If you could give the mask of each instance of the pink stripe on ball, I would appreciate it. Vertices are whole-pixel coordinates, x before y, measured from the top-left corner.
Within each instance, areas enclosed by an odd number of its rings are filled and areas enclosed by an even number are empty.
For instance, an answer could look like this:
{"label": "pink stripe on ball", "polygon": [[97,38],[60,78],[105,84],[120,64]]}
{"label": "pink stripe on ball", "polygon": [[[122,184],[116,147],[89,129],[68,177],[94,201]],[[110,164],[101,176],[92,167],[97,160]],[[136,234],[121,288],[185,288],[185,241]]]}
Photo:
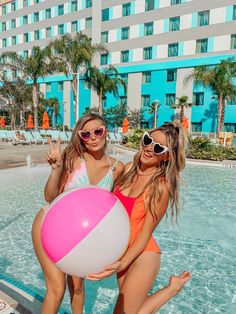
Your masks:
{"label": "pink stripe on ball", "polygon": [[105,190],[96,188],[82,188],[75,190],[71,190],[61,194],[59,199],[52,203],[48,211],[43,220],[41,228],[41,238],[44,249],[50,259],[55,263],[65,256],[72,249],[91,232],[96,225],[100,222],[113,207],[117,201],[116,197],[111,193]]}

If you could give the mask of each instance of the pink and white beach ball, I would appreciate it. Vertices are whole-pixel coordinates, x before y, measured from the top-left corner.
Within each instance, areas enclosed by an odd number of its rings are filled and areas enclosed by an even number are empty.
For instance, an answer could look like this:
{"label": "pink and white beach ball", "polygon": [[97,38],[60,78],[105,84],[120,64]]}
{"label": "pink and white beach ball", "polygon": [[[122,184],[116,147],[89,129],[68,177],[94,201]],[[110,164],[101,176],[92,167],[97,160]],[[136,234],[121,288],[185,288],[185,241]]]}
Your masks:
{"label": "pink and white beach ball", "polygon": [[82,188],[72,189],[60,194],[50,205],[43,219],[41,227],[41,239],[43,247],[47,255],[54,264],[65,273],[81,277],[85,277],[89,274],[95,273],[103,271],[104,267],[118,260],[124,253],[128,245],[130,233],[130,226],[128,214],[119,200],[110,192],[104,189],[93,186],[88,186]]}

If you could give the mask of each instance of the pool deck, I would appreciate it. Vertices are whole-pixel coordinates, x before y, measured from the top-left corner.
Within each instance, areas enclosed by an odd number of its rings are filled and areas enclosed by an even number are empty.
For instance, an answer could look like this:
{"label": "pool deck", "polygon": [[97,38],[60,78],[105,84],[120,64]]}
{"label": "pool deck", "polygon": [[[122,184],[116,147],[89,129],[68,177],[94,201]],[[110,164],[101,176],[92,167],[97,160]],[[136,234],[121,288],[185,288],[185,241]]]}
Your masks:
{"label": "pool deck", "polygon": [[[31,155],[30,156],[31,161],[33,165],[38,164],[46,163],[45,157],[49,149],[49,144],[41,145],[13,145],[10,143],[4,142],[0,142],[0,169],[4,169],[23,166],[27,166],[27,156]],[[212,166],[217,167],[236,168],[236,160],[215,161],[203,160],[191,159],[187,159],[187,163],[191,164]],[[107,153],[115,155],[118,154],[126,155],[132,157],[135,155],[136,150],[127,148],[121,145],[115,144],[108,144]],[[66,146],[68,144],[62,144],[62,151]]]}

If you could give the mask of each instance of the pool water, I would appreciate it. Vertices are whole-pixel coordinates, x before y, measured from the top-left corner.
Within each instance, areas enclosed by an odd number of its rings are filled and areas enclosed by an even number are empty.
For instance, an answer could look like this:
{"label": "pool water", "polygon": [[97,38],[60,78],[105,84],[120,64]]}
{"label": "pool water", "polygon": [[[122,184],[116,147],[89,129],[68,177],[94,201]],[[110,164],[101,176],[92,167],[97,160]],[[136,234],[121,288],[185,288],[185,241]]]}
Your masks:
{"label": "pool water", "polygon": [[[183,174],[184,183],[181,190],[181,213],[177,226],[172,226],[170,220],[163,221],[153,234],[162,250],[162,260],[161,269],[153,288],[153,292],[166,285],[171,275],[187,270],[192,273],[192,279],[181,293],[162,308],[159,313],[164,314],[223,313],[236,314],[236,243],[235,239],[236,231],[236,169],[230,169],[192,165],[188,165]],[[1,245],[0,266],[0,273],[14,279],[43,296],[45,290],[44,279],[33,249],[31,239],[31,226],[34,218],[39,209],[43,204],[43,189],[49,173],[49,167],[45,165],[30,168],[18,168],[0,171],[0,241]],[[94,283],[86,282],[86,298],[85,313],[111,313],[117,296],[116,278],[112,277],[106,280]],[[67,293],[63,302],[63,308],[70,314],[69,298]]]}

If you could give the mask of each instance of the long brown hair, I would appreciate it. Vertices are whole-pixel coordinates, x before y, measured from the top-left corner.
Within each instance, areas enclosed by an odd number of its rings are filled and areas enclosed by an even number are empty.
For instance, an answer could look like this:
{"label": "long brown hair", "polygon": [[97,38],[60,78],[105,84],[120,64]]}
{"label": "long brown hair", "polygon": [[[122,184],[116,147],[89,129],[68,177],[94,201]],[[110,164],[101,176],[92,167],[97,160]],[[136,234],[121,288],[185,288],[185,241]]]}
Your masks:
{"label": "long brown hair", "polygon": [[92,120],[99,120],[102,124],[106,126],[106,124],[104,120],[100,115],[93,113],[85,115],[78,120],[74,128],[71,139],[68,145],[65,149],[62,156],[63,161],[64,165],[65,168],[68,173],[71,173],[73,169],[75,160],[79,157],[82,158],[87,151],[85,146],[78,134],[78,131],[83,129],[84,125],[88,122]]}
{"label": "long brown hair", "polygon": [[[156,212],[156,208],[162,192],[160,182],[164,177],[169,187],[170,198],[169,200],[171,208],[171,217],[178,216],[179,208],[179,184],[181,180],[180,173],[185,168],[185,154],[187,143],[187,136],[179,123],[166,123],[163,125],[149,131],[150,136],[155,131],[162,131],[166,136],[169,155],[169,160],[162,160],[158,166],[156,171],[142,191],[149,191],[145,195],[145,207],[151,212],[152,216],[158,219]],[[138,170],[141,164],[140,159],[143,147],[141,143],[140,148],[134,158],[132,165],[128,171],[120,176],[116,184],[121,190],[130,186],[138,174]]]}

